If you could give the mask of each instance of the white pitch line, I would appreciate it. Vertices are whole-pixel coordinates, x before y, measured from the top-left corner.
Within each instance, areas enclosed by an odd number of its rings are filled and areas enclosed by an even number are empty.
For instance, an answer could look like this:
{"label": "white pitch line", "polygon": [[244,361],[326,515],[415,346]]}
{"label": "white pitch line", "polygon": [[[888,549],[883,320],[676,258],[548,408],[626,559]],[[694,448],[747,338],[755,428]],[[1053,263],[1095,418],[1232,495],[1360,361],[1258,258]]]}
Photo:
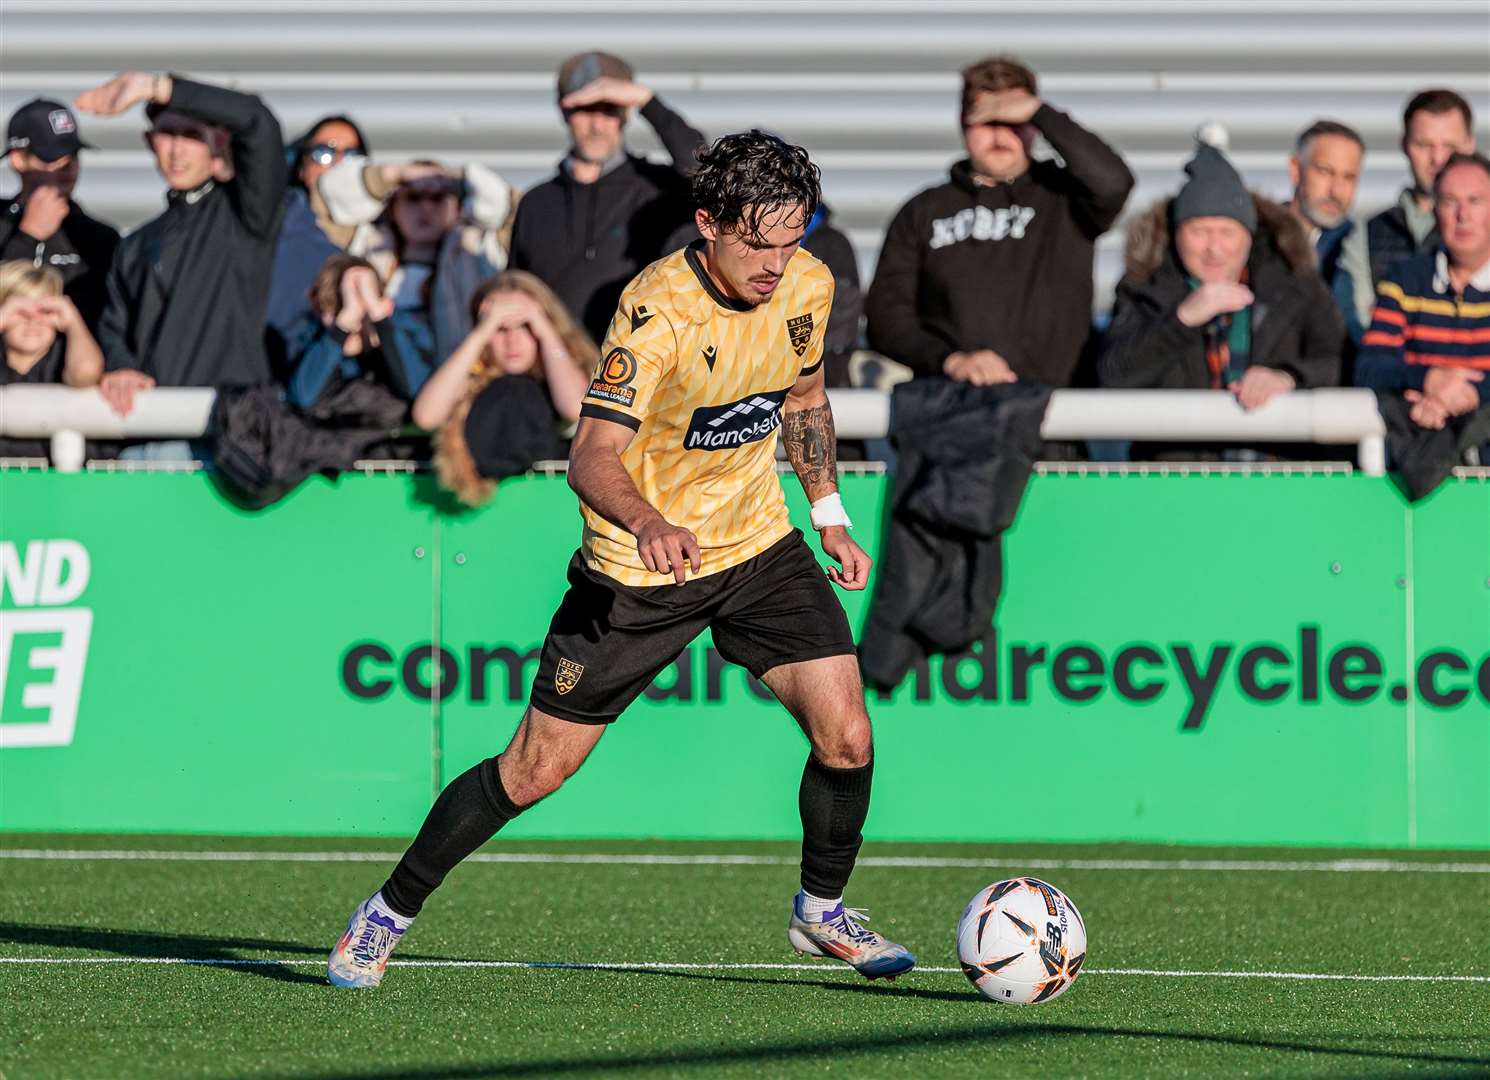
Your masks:
{"label": "white pitch line", "polygon": [[[1375,859],[1277,860],[968,858],[950,857],[866,856],[855,861],[858,867],[921,869],[1013,868],[1023,870],[1394,873],[1490,874],[1490,863],[1426,862]],[[0,849],[0,859],[78,861],[284,862],[288,863],[395,862],[401,857],[401,851],[311,851],[60,849]],[[477,852],[463,861],[469,863],[670,866],[797,866],[798,857],[715,853],[691,855],[674,854]]]}
{"label": "white pitch line", "polygon": [[[499,969],[534,971],[570,970],[587,971],[797,971],[847,975],[846,971],[809,963],[583,962],[551,961],[423,960],[391,960],[391,966],[418,968]],[[1490,975],[1380,975],[1255,971],[1216,971],[1119,968],[1086,968],[1082,975],[1172,978],[1245,978],[1317,981],[1456,983],[1490,983]],[[0,964],[35,965],[110,965],[121,964],[216,966],[227,967],[258,966],[322,966],[326,962],[320,958],[252,959],[151,957],[82,957],[76,958],[0,957]],[[916,967],[915,974],[958,974],[960,967]]]}

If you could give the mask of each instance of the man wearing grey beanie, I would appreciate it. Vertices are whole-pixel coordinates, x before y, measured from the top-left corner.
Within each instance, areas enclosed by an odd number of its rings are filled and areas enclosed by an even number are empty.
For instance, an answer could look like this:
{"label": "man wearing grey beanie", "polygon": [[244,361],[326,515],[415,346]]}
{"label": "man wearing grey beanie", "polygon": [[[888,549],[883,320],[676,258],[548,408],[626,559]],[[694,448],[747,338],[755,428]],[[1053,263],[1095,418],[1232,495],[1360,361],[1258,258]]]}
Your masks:
{"label": "man wearing grey beanie", "polygon": [[1130,225],[1125,255],[1127,272],[1119,285],[1099,370],[1105,386],[1139,388],[1213,389],[1231,392],[1243,408],[1252,409],[1291,389],[1339,384],[1344,324],[1315,268],[1312,246],[1300,223],[1285,206],[1250,194],[1236,170],[1219,149],[1202,143],[1185,169],[1188,179],[1174,198],[1158,202]]}
{"label": "man wearing grey beanie", "polygon": [[1257,230],[1257,213],[1251,197],[1240,176],[1221,151],[1210,145],[1198,145],[1195,155],[1184,169],[1189,178],[1173,201],[1171,214],[1175,227],[1194,218],[1214,217],[1229,218],[1241,224],[1249,234]]}

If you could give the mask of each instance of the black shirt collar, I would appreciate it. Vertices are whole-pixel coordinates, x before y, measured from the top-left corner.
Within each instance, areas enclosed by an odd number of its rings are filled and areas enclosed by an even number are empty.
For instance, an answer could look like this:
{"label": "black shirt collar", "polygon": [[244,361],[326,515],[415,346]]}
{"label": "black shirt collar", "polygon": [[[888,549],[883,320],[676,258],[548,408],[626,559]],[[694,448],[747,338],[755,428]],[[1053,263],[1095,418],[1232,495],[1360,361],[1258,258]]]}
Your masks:
{"label": "black shirt collar", "polygon": [[167,194],[168,203],[173,205],[183,202],[188,205],[194,205],[215,188],[217,182],[213,179],[208,179],[196,188],[188,190],[170,190]]}
{"label": "black shirt collar", "polygon": [[700,283],[712,300],[720,306],[732,311],[745,312],[753,310],[753,305],[725,294],[716,285],[703,264],[702,253],[706,241],[696,239],[685,248],[685,259]]}

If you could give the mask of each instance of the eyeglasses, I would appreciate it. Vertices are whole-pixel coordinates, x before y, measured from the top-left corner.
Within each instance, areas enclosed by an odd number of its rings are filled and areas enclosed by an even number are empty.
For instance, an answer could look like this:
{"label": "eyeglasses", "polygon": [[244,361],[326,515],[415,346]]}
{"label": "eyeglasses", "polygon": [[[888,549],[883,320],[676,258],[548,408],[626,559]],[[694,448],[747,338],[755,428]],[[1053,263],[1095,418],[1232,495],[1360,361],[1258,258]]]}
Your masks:
{"label": "eyeglasses", "polygon": [[362,151],[360,146],[339,147],[333,143],[318,143],[307,148],[304,155],[306,159],[320,166],[328,166],[341,160],[348,155],[361,155]]}

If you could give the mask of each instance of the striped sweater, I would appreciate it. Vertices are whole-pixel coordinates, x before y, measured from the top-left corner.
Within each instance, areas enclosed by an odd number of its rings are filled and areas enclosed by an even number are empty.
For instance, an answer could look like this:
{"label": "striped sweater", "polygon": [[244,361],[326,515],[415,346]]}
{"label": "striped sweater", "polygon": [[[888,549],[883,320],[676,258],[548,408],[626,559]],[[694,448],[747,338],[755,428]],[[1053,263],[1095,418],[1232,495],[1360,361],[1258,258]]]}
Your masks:
{"label": "striped sweater", "polygon": [[1356,384],[1382,390],[1422,389],[1427,372],[1434,366],[1475,368],[1487,374],[1477,386],[1482,402],[1490,402],[1490,261],[1478,269],[1461,295],[1454,295],[1449,279],[1447,256],[1442,249],[1396,262],[1379,283],[1370,329],[1363,337],[1355,371]]}

